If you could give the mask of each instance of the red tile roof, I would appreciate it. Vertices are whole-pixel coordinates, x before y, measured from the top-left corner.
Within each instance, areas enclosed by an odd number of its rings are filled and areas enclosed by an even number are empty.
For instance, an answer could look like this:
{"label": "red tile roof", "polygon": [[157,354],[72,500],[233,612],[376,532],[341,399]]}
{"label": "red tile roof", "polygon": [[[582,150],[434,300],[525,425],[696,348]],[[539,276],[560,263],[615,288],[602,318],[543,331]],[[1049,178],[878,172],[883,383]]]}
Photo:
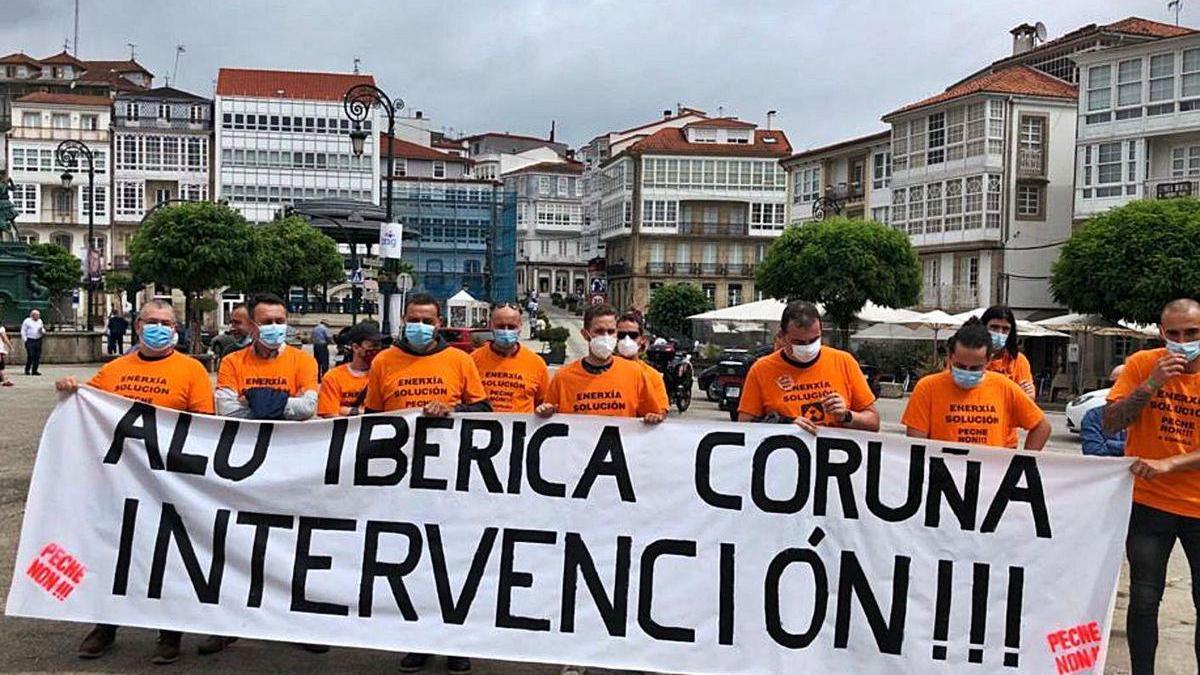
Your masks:
{"label": "red tile roof", "polygon": [[684,128],[694,127],[711,128],[757,128],[756,124],[730,117],[724,117],[720,118],[713,118],[701,120],[684,125]]}
{"label": "red tile roof", "polygon": [[581,174],[583,169],[583,163],[571,160],[561,162],[541,162],[508,172],[504,175],[511,175],[523,173],[550,173]]}
{"label": "red tile roof", "polygon": [[689,143],[682,128],[665,128],[631,145],[625,152],[633,154],[680,155],[747,157],[785,157],[791,154],[791,146],[782,130],[756,130],[754,137],[754,142],[746,144],[728,143]]}
{"label": "red tile roof", "polygon": [[684,117],[695,115],[697,116],[706,117],[707,113],[698,109],[686,107],[681,107],[678,113],[668,116],[646,123],[629,128],[613,132],[617,134],[627,134],[636,131],[654,126],[662,123],[680,119]]}
{"label": "red tile roof", "polygon": [[349,88],[360,84],[375,84],[373,76],[348,73],[327,73],[230,68],[221,68],[218,73],[217,96],[241,96],[267,98],[282,98],[306,100],[341,101]]}
{"label": "red tile roof", "polygon": [[51,65],[82,65],[83,62],[73,56],[64,50],[56,54],[39,60],[42,64]]}
{"label": "red tile roof", "polygon": [[37,92],[20,97],[13,102],[16,103],[52,104],[109,107],[113,103],[107,96],[96,96],[72,94],[64,94],[44,92]]}
{"label": "red tile roof", "polygon": [[36,66],[40,66],[38,60],[21,52],[17,52],[0,57],[0,64],[20,64]]}
{"label": "red tile roof", "polygon": [[476,139],[487,137],[509,138],[513,139],[533,141],[544,143],[557,143],[549,139],[533,136],[516,134],[512,134],[507,132],[487,132],[464,137],[461,140],[469,142]]}
{"label": "red tile roof", "polygon": [[789,162],[827,154],[840,150],[856,146],[882,143],[890,141],[891,131],[886,130],[869,135],[854,138],[827,145],[806,150],[788,157],[784,161]]}
{"label": "red tile roof", "polygon": [[103,72],[130,73],[142,73],[152,77],[153,74],[134,60],[108,61],[89,61],[82,62],[82,66],[88,74],[97,71]]}
{"label": "red tile roof", "polygon": [[[392,144],[393,155],[397,158],[464,163],[470,163],[469,159],[459,156],[452,155],[426,146],[392,137]],[[380,133],[380,140],[381,147],[380,154],[381,158],[385,158],[387,151],[387,142],[388,138],[386,134]]]}
{"label": "red tile roof", "polygon": [[1024,65],[1015,65],[956,84],[941,93],[902,107],[884,116],[885,121],[891,116],[982,92],[1066,99],[1076,99],[1078,95],[1077,86]]}
{"label": "red tile roof", "polygon": [[1195,30],[1187,27],[1174,25],[1131,16],[1116,22],[1103,26],[1104,29],[1111,31],[1158,38],[1175,37],[1196,32]]}

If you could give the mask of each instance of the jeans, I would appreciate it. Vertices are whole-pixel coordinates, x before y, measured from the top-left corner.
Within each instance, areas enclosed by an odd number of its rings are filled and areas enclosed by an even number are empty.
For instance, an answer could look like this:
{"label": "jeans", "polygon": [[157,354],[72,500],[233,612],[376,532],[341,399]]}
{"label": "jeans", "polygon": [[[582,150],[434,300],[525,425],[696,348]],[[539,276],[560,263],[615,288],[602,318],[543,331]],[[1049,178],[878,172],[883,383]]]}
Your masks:
{"label": "jeans", "polygon": [[330,359],[329,344],[319,344],[313,343],[313,350],[314,356],[318,365],[319,373],[319,379],[323,377],[325,373],[329,370]]}
{"label": "jeans", "polygon": [[110,355],[120,355],[123,351],[123,334],[110,333],[108,336],[107,347],[107,353]]}
{"label": "jeans", "polygon": [[[1133,675],[1153,675],[1155,654],[1158,642],[1158,620],[1159,606],[1165,587],[1168,562],[1177,539],[1181,543],[1190,567],[1193,604],[1200,609],[1200,518],[1191,518],[1173,514],[1135,503],[1132,507],[1126,550],[1130,566],[1130,594],[1127,617],[1127,635]],[[1197,625],[1194,640],[1197,661],[1200,665],[1200,625]]]}
{"label": "jeans", "polygon": [[25,339],[26,359],[23,372],[27,375],[31,374],[38,374],[40,366],[43,338]]}

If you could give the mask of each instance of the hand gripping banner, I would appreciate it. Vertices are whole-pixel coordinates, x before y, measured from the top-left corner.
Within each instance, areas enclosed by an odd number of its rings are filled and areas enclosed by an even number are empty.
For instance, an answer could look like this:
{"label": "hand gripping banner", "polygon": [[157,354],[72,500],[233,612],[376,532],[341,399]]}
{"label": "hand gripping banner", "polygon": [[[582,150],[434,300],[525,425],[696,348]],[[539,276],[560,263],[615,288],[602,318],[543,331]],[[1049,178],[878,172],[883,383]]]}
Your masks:
{"label": "hand gripping banner", "polygon": [[818,438],[788,426],[693,422],[648,426],[638,421],[562,416],[545,420],[513,415],[466,415],[437,419],[411,413],[303,423],[259,423],[175,413],[85,389],[60,403],[46,424],[33,477],[7,609],[9,615],[172,629],[273,640],[685,673],[906,672],[1002,673],[1102,671],[1131,498],[1128,461],[961,446],[885,435],[822,430]]}

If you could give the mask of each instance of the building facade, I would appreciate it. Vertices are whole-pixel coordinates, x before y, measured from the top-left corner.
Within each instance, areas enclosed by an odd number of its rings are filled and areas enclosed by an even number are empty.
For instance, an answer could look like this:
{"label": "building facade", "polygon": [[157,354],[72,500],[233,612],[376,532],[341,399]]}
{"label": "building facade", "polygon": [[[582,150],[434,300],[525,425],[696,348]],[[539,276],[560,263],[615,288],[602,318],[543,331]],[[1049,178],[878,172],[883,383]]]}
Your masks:
{"label": "building facade", "polygon": [[609,300],[621,308],[645,307],[653,290],[665,284],[686,280],[700,286],[717,309],[756,299],[753,272],[769,245],[785,228],[787,188],[785,172],[778,162],[791,154],[791,147],[783,131],[757,128],[753,123],[728,117],[698,120],[679,127],[667,126],[628,145],[602,165],[600,172],[599,237],[605,241]]}
{"label": "building facade", "polygon": [[354,153],[349,133],[353,128],[343,109],[343,96],[352,86],[375,83],[371,75],[339,73],[320,73],[222,68],[218,75],[214,111],[215,141],[214,198],[226,201],[253,222],[269,221],[283,208],[303,199],[348,199],[379,204],[380,154],[375,132],[379,127],[377,109],[362,127],[368,132],[361,155]]}
{"label": "building facade", "polygon": [[212,103],[209,99],[168,87],[119,94],[115,99],[112,120],[113,160],[113,264],[118,269],[128,268],[128,242],[149,209],[172,200],[207,201],[212,193],[211,179]]}
{"label": "building facade", "polygon": [[558,161],[534,164],[505,174],[503,179],[505,190],[516,194],[517,214],[517,293],[521,297],[534,290],[547,295],[554,293],[584,295],[587,284],[587,258],[583,257],[582,246],[581,178],[582,164],[574,161]]}
{"label": "building facade", "polygon": [[543,162],[557,162],[567,158],[570,152],[566,145],[555,141],[553,131],[548,139],[531,136],[492,132],[470,136],[461,139],[467,149],[467,154],[474,162],[475,177],[488,180],[500,180],[503,175],[527,166]]}
{"label": "building facade", "polygon": [[787,223],[798,224],[838,214],[853,218],[864,218],[887,224],[889,220],[891,201],[891,155],[890,131],[885,131],[794,154],[780,163],[787,173]]}

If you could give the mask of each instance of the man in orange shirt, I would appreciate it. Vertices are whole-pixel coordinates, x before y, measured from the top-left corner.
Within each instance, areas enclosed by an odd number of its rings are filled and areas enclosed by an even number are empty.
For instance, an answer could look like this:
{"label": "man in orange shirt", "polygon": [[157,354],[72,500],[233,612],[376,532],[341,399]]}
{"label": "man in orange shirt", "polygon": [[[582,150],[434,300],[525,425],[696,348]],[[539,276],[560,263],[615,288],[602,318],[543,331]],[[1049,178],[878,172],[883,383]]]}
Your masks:
{"label": "man in orange shirt", "polygon": [[306,420],[315,416],[318,396],[317,365],[314,358],[302,350],[287,345],[287,310],[282,300],[273,294],[265,293],[253,297],[248,307],[251,323],[252,342],[250,346],[227,356],[222,360],[217,379],[216,400],[218,412],[221,416],[266,420]]}
{"label": "man in orange shirt", "polygon": [[617,319],[617,351],[618,355],[635,363],[640,367],[651,385],[651,395],[664,414],[668,413],[670,406],[670,400],[667,393],[663,375],[640,356],[646,351],[647,340],[642,319],[638,313],[628,312]]}
{"label": "man in orange shirt", "polygon": [[478,370],[485,390],[493,410],[497,412],[532,413],[537,405],[543,402],[549,382],[548,368],[544,360],[539,355],[520,345],[521,311],[515,304],[505,303],[493,307],[490,324],[494,339],[475,350],[470,355]]}
{"label": "man in orange shirt", "polygon": [[1026,450],[1042,450],[1052,431],[1043,412],[1019,386],[1004,376],[986,369],[989,359],[990,339],[987,329],[977,320],[973,319],[959,329],[949,342],[948,370],[921,378],[912,394],[902,417],[908,436],[950,442],[1016,448],[1016,437],[1010,437],[1012,429],[1018,427],[1028,430],[1025,446]]}
{"label": "man in orange shirt", "polygon": [[626,359],[614,358],[613,354],[617,344],[617,312],[610,304],[591,305],[585,312],[582,335],[588,341],[589,351],[588,355],[559,369],[551,381],[545,402],[538,406],[535,411],[539,416],[548,417],[558,412],[576,414],[627,417],[641,417],[647,424],[657,424],[665,420],[665,409],[654,399],[653,383],[639,366]]}
{"label": "man in orange shirt", "polygon": [[[1191,567],[1192,598],[1200,598],[1200,472],[1200,356],[1200,303],[1192,299],[1178,299],[1166,305],[1160,317],[1160,331],[1166,348],[1142,350],[1128,357],[1124,370],[1110,391],[1103,419],[1106,431],[1128,430],[1125,455],[1137,458],[1131,469],[1136,476],[1126,549],[1130,567],[1130,592],[1127,620],[1127,636],[1133,674],[1153,673],[1158,636],[1158,608],[1165,586],[1168,561],[1177,539],[1181,544]],[[1196,659],[1200,664],[1200,636],[1195,636]]]}
{"label": "man in orange shirt", "polygon": [[361,414],[365,398],[369,371],[373,360],[381,350],[383,338],[374,322],[362,322],[350,328],[346,335],[346,344],[350,347],[351,361],[328,371],[320,384],[317,413],[321,417],[355,416]]}
{"label": "man in orange shirt", "polygon": [[851,354],[822,344],[821,314],[811,302],[795,301],[787,306],[782,315],[776,344],[782,344],[782,349],[755,362],[746,377],[738,407],[738,419],[742,422],[752,422],[774,417],[792,420],[804,430],[814,434],[820,426],[878,431],[880,424],[874,396],[857,362]]}
{"label": "man in orange shirt", "polygon": [[[140,338],[134,351],[109,362],[86,384],[95,388],[148,404],[176,410],[211,415],[214,411],[213,391],[207,372],[198,361],[175,351],[176,320],[172,305],[160,300],[151,300],[141,307],[134,329]],[[101,657],[114,647],[117,630],[115,625],[99,624],[85,637],[78,650],[79,657],[89,659]],[[152,661],[156,664],[172,664],[179,656],[181,632],[161,630]],[[58,392],[74,393],[80,385],[73,376],[56,381]]]}

